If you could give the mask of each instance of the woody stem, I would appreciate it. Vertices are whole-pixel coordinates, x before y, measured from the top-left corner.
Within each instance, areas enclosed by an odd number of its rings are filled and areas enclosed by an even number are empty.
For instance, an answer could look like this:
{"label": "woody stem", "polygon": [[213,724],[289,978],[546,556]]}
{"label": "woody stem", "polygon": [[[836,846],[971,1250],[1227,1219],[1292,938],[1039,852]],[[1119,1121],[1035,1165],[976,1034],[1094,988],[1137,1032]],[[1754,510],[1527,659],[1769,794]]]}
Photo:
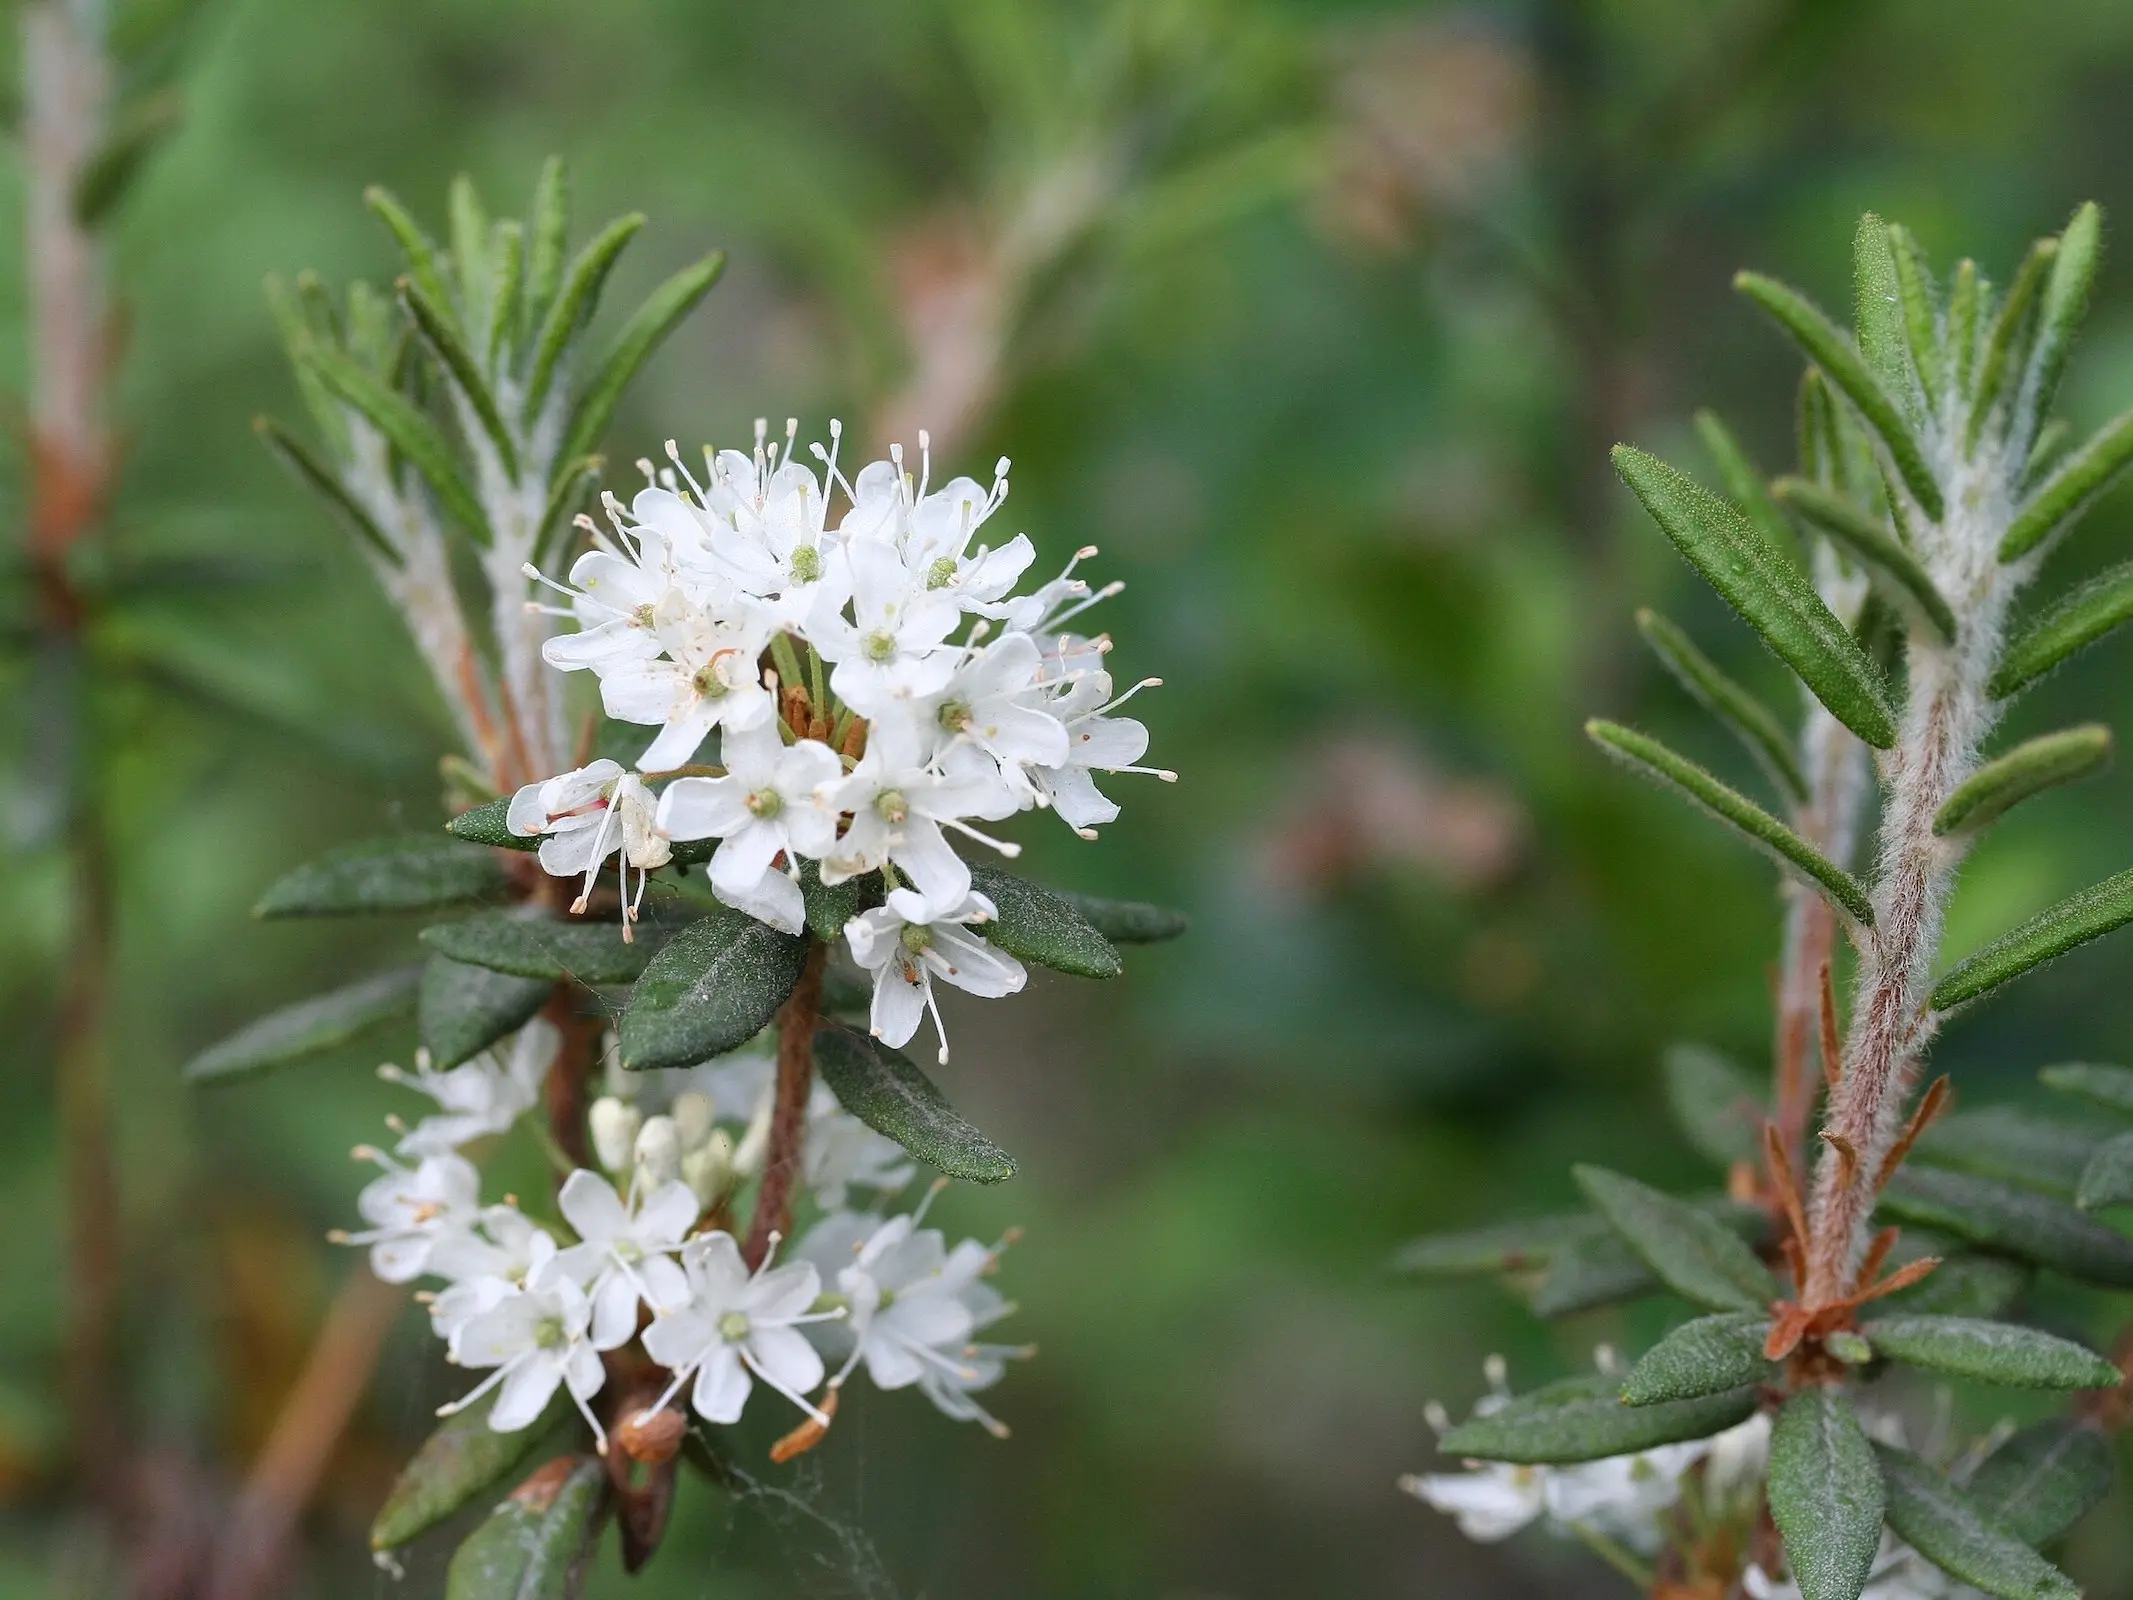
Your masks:
{"label": "woody stem", "polygon": [[743,1257],[752,1269],[768,1255],[772,1234],[785,1235],[789,1230],[794,1187],[802,1169],[807,1109],[813,1086],[814,1066],[813,1038],[821,1020],[821,996],[828,946],[811,938],[801,975],[777,1018],[778,1044],[775,1094],[763,1176]]}

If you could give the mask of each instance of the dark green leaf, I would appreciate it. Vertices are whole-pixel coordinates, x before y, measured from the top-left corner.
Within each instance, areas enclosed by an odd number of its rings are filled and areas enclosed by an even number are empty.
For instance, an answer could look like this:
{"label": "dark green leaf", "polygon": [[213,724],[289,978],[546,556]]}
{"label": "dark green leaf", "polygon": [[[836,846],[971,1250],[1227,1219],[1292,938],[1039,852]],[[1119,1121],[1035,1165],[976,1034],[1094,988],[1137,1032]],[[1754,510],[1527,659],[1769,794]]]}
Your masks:
{"label": "dark green leaf", "polygon": [[453,449],[433,421],[401,394],[339,352],[315,346],[307,355],[308,364],[326,386],[371,422],[429,484],[445,513],[479,544],[487,547],[492,537],[481,504],[462,475]]}
{"label": "dark green leaf", "polygon": [[438,306],[450,306],[451,300],[439,267],[437,248],[409,213],[387,189],[373,186],[365,191],[365,202],[392,233],[408,261],[409,274]]}
{"label": "dark green leaf", "polygon": [[[2108,570],[2060,598],[2006,647],[1987,688],[1999,700],[2014,696],[2133,617],[2133,563],[2126,563]],[[2129,428],[2129,441],[2133,441],[2133,428]]]}
{"label": "dark green leaf", "polygon": [[498,364],[504,352],[507,339],[516,328],[524,273],[524,235],[520,224],[514,220],[501,220],[492,228],[489,252],[494,274],[494,288],[484,352],[486,364],[493,368]]}
{"label": "dark green leaf", "polygon": [[1839,720],[1874,748],[1889,748],[1895,741],[1894,715],[1881,674],[1799,571],[1731,505],[1649,455],[1624,445],[1612,452],[1616,469],[1686,560],[1702,574]]}
{"label": "dark green leaf", "polygon": [[1924,419],[1924,393],[1920,377],[1914,372],[1897,264],[1889,227],[1881,218],[1870,212],[1861,217],[1855,231],[1854,250],[1855,327],[1859,351],[1883,392],[1891,397],[1912,427]]}
{"label": "dark green leaf", "polygon": [[643,226],[646,218],[639,212],[616,219],[584,246],[572,262],[544,318],[535,346],[524,411],[529,418],[540,415],[558,364],[568,346],[596,309],[606,278],[620,252]]}
{"label": "dark green leaf", "polygon": [[2015,517],[2001,543],[1999,555],[2003,563],[2017,560],[2071,526],[2106,492],[2133,459],[2133,412],[2126,412],[2105,425],[2089,441],[2065,459],[2033,493]]}
{"label": "dark green leaf", "polygon": [[882,902],[881,876],[872,873],[846,880],[832,887],[822,884],[818,865],[809,860],[802,865],[800,880],[808,929],[822,943],[834,945],[843,938],[844,925],[862,912]]}
{"label": "dark green leaf", "polygon": [[1637,626],[1647,645],[1688,693],[1723,722],[1763,768],[1783,795],[1795,802],[1806,800],[1807,789],[1790,740],[1772,713],[1760,701],[1715,665],[1679,628],[1647,608],[1636,613]]}
{"label": "dark green leaf", "polygon": [[1986,293],[1974,261],[1966,258],[1959,262],[1952,279],[1947,314],[1947,347],[1951,362],[1953,382],[1958,392],[1968,393],[1977,353],[1979,320]]}
{"label": "dark green leaf", "polygon": [[1981,829],[2030,796],[2101,771],[2110,757],[2112,741],[2109,729],[2099,724],[2087,724],[2031,739],[1987,764],[1957,788],[1934,817],[1933,832],[1942,836]]}
{"label": "dark green leaf", "polygon": [[293,434],[275,420],[262,416],[254,419],[254,429],[261,441],[295,479],[318,495],[344,530],[395,569],[403,565],[403,558],[365,509],[350,495],[333,471]]}
{"label": "dark green leaf", "polygon": [[1867,511],[1847,497],[1798,477],[1779,478],[1774,488],[1780,499],[1867,569],[1904,608],[1931,627],[1943,643],[1953,642],[1958,625],[1953,611],[1917,558],[1906,548],[1882,516]]}
{"label": "dark green leaf", "polygon": [[1545,1266],[1574,1244],[1614,1238],[1605,1221],[1583,1213],[1534,1218],[1418,1238],[1404,1245],[1394,1256],[1394,1270],[1432,1277],[1454,1277],[1526,1271]]}
{"label": "dark green leaf", "polygon": [[609,1490],[608,1468],[598,1457],[558,1457],[530,1475],[454,1553],[445,1578],[445,1600],[574,1600],[594,1548]]}
{"label": "dark green leaf", "polygon": [[185,1080],[196,1083],[239,1076],[292,1062],[348,1044],[375,1028],[412,1012],[421,969],[413,965],[379,974],[331,992],[272,1012],[193,1057],[181,1070]]}
{"label": "dark green leaf", "polygon": [[507,820],[512,797],[504,796],[474,807],[453,817],[444,828],[454,838],[470,843],[527,852],[537,851],[542,842],[541,836],[518,834],[511,830]]}
{"label": "dark green leaf", "polygon": [[2008,402],[2004,431],[2013,434],[2020,431],[2014,412],[2023,397],[2015,390],[2041,292],[2059,249],[2057,239],[2042,239],[2033,244],[2001,304],[1989,334],[1968,419],[1965,443],[1966,453],[1974,454],[1988,420],[2003,397]]}
{"label": "dark green leaf", "polygon": [[471,178],[463,172],[455,175],[448,190],[448,217],[452,259],[460,281],[460,301],[472,326],[481,327],[483,311],[491,299],[492,267],[487,250],[490,227],[488,217]]}
{"label": "dark green leaf", "polygon": [[163,91],[142,98],[121,112],[100,144],[80,170],[72,195],[73,218],[82,229],[93,230],[105,221],[139,175],[153,152],[180,126],[183,104],[175,92]]}
{"label": "dark green leaf", "polygon": [[1779,1413],[1772,1432],[1769,1463],[1769,1506],[1781,1533],[1791,1575],[1804,1600],[1859,1600],[1878,1552],[1887,1491],[1871,1445],[1847,1399],[1835,1389],[1815,1387],[1793,1394]]}
{"label": "dark green leaf", "polygon": [[633,1070],[689,1066],[741,1046],[771,1022],[799,979],[806,957],[806,940],[773,929],[746,913],[722,906],[679,932],[645,968],[618,1029],[623,1066]]}
{"label": "dark green leaf", "polygon": [[925,1075],[907,1057],[866,1034],[835,1022],[818,1029],[814,1043],[817,1068],[844,1110],[948,1177],[993,1184],[1014,1176],[1017,1167],[1010,1157],[957,1113]]}
{"label": "dark green leaf", "polygon": [[1892,253],[1897,292],[1902,312],[1905,344],[1925,395],[1936,396],[1942,389],[1942,370],[1931,272],[1915,239],[1901,224],[1889,224],[1886,237]]}
{"label": "dark green leaf", "polygon": [[422,970],[417,1022],[421,1040],[439,1071],[465,1061],[524,1024],[541,1009],[554,988],[549,981],[505,974],[433,955]]}
{"label": "dark green leaf", "polygon": [[1973,1501],[2024,1543],[2037,1548],[2061,1536],[2109,1493],[2114,1475],[2113,1452],[2103,1435],[2092,1425],[2055,1419],[2034,1424],[2010,1436],[1981,1464],[1966,1486]]}
{"label": "dark green leaf", "polygon": [[428,910],[480,901],[503,892],[507,879],[493,856],[447,837],[417,834],[346,844],[284,875],[266,890],[253,912],[263,918],[342,915]]}
{"label": "dark green leaf", "polygon": [[1041,886],[982,864],[971,868],[973,889],[989,898],[997,909],[997,919],[974,929],[1000,950],[1016,957],[1085,978],[1116,977],[1122,969],[1117,951],[1064,898]]}
{"label": "dark green leaf", "polygon": [[2017,493],[2025,493],[2061,460],[2072,443],[2072,425],[2062,418],[2053,420],[2040,429],[2016,487]]}
{"label": "dark green leaf", "polygon": [[2068,1390],[2116,1387],[2120,1376],[2115,1367],[2081,1345],[2026,1326],[1966,1317],[1901,1315],[1884,1317],[1865,1323],[1861,1330],[1879,1355],[1939,1372],[2012,1387]]}
{"label": "dark green leaf", "polygon": [[1871,372],[1853,344],[1820,311],[1793,290],[1759,274],[1738,273],[1734,284],[1778,321],[1837,389],[1843,392],[1884,445],[1909,491],[1931,521],[1939,521],[1945,511],[1942,496],[1919,444],[1896,403]]}
{"label": "dark green leaf", "polygon": [[1941,1264],[1919,1283],[1890,1296],[1882,1303],[1892,1310],[1925,1315],[1996,1317],[2006,1313],[2023,1296],[2034,1273],[2028,1265],[1998,1256],[1966,1253],[1943,1256]]}
{"label": "dark green leaf", "polygon": [[2077,1094],[2117,1111],[2133,1113],[2133,1070],[2121,1066],[2093,1063],[2060,1063],[2041,1069],[2040,1080],[2047,1086],[2058,1091]]}
{"label": "dark green leaf", "polygon": [[1939,980],[1929,1001],[1935,1010],[1949,1011],[2133,920],[2133,868],[2055,904],[1961,962]]}
{"label": "dark green leaf", "polygon": [[454,321],[409,277],[399,281],[400,295],[411,317],[471,407],[497,453],[507,477],[515,479],[518,472],[516,449],[480,363],[463,341]]}
{"label": "dark green leaf", "polygon": [[2104,1129],[2011,1106],[1991,1106],[1940,1117],[1919,1141],[1911,1159],[2001,1179],[2071,1197],[2079,1184],[2081,1173],[2107,1134]]}
{"label": "dark green leaf", "polygon": [[2117,1134],[2097,1148],[2081,1174],[2075,1196],[2077,1205],[2086,1211],[2133,1202],[2133,1132]]}
{"label": "dark green leaf", "polygon": [[2080,1600],[2080,1592],[2066,1577],[1937,1470],[1907,1452],[1877,1443],[1875,1448],[1887,1487],[1886,1521],[1897,1534],[1949,1574],[2001,1600]]}
{"label": "dark green leaf", "polygon": [[1784,823],[1704,769],[1645,734],[1605,720],[1594,719],[1585,724],[1588,735],[1606,751],[1634,768],[1665,782],[1737,832],[1786,871],[1817,892],[1855,924],[1871,925],[1874,919],[1873,905],[1862,883],[1830,861]]}
{"label": "dark green leaf", "polygon": [[569,1406],[559,1394],[542,1419],[521,1430],[500,1433],[488,1426],[494,1395],[444,1419],[402,1470],[371,1528],[370,1548],[380,1552],[401,1546],[448,1518],[519,1465]]}
{"label": "dark green leaf", "polygon": [[1762,1131],[1768,1112],[1763,1086],[1736,1062],[1714,1050],[1698,1044],[1680,1044],[1668,1049],[1662,1059],[1669,1103],[1678,1124],[1696,1150],[1721,1166],[1760,1159]]}
{"label": "dark green leaf", "polygon": [[1636,1406],[1690,1399],[1731,1390],[1763,1381],[1772,1369],[1762,1352],[1772,1324],[1767,1313],[1737,1312],[1700,1317],[1675,1329],[1634,1365],[1620,1395],[1625,1404]]}
{"label": "dark green leaf", "polygon": [[421,942],[453,960],[509,974],[554,982],[567,977],[585,986],[632,984],[678,929],[674,923],[646,919],[633,924],[631,939],[625,940],[623,925],[516,910],[498,910],[461,921],[433,925],[421,931]]}
{"label": "dark green leaf", "polygon": [[723,273],[724,252],[714,252],[661,283],[620,331],[604,360],[580,392],[562,450],[562,458],[567,459],[592,451],[605,431],[617,401],[649,357]]}
{"label": "dark green leaf", "polygon": [[1619,1399],[1619,1380],[1598,1374],[1564,1380],[1521,1396],[1491,1414],[1475,1418],[1445,1433],[1438,1448],[1448,1456],[1529,1464],[1566,1464],[1649,1450],[1665,1444],[1709,1437],[1745,1420],[1756,1408],[1756,1391],[1750,1386],[1723,1394],[1643,1406],[1625,1406]]}
{"label": "dark green leaf", "polygon": [[2074,337],[2084,313],[2101,253],[2101,213],[2092,201],[2078,208],[2059,238],[2057,255],[2043,293],[2024,399],[2040,417],[2050,412]]}
{"label": "dark green leaf", "polygon": [[1528,1307],[1538,1318],[1553,1319],[1604,1306],[1642,1299],[1662,1292],[1665,1286],[1656,1278],[1640,1256],[1623,1240],[1609,1229],[1602,1237],[1575,1239],[1552,1250],[1546,1269],[1528,1296]]}
{"label": "dark green leaf", "polygon": [[1085,922],[1112,945],[1157,943],[1180,937],[1188,930],[1189,920],[1184,913],[1144,902],[1108,899],[1064,891],[1053,891],[1057,897],[1078,913]]}
{"label": "dark green leaf", "polygon": [[530,215],[531,226],[522,314],[528,330],[539,328],[560,286],[569,224],[569,188],[566,167],[561,158],[553,155],[544,163],[538,180]]}
{"label": "dark green leaf", "polygon": [[2026,1188],[1973,1175],[1907,1165],[1893,1177],[1880,1202],[1883,1209],[1899,1220],[1940,1228],[1987,1249],[2037,1263],[2078,1280],[2108,1287],[2133,1288],[2133,1242],[2069,1205]]}
{"label": "dark green leaf", "polygon": [[1764,477],[1723,421],[1709,409],[1698,409],[1693,418],[1700,439],[1718,472],[1725,493],[1778,551],[1788,550],[1796,543],[1793,530],[1771,498]]}
{"label": "dark green leaf", "polygon": [[1723,1223],[1685,1203],[1637,1181],[1595,1166],[1578,1166],[1573,1173],[1586,1196],[1668,1287],[1694,1302],[1720,1310],[1762,1311],[1776,1295],[1770,1275],[1740,1238]]}

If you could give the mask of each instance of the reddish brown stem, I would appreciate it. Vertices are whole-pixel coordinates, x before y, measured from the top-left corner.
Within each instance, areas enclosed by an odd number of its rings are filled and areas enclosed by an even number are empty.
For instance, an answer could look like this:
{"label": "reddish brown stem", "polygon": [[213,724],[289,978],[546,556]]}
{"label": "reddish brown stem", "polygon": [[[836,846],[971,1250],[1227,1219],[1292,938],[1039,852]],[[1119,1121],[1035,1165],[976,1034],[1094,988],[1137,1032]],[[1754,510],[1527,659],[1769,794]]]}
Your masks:
{"label": "reddish brown stem", "polygon": [[582,1015],[576,1003],[577,987],[566,981],[558,984],[542,1013],[561,1033],[561,1045],[546,1081],[546,1106],[555,1143],[576,1166],[590,1168],[594,1164],[589,1142],[587,1113],[592,1075],[598,1065],[601,1024],[597,1018]]}
{"label": "reddish brown stem", "polygon": [[743,1258],[751,1268],[760,1264],[770,1250],[772,1234],[782,1236],[789,1231],[794,1186],[802,1170],[805,1126],[814,1073],[813,1037],[821,1019],[820,1005],[827,946],[812,939],[801,975],[778,1017],[778,1050],[776,1089],[763,1176]]}

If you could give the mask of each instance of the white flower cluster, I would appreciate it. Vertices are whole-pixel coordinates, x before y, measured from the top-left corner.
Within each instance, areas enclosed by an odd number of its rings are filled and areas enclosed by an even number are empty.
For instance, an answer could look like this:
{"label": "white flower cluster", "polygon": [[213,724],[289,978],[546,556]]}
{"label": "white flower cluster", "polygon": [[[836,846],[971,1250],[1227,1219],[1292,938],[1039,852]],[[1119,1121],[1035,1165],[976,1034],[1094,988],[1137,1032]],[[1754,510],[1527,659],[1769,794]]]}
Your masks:
{"label": "white flower cluster", "polygon": [[368,1229],[338,1239],[369,1247],[372,1270],[389,1283],[431,1278],[442,1286],[424,1297],[452,1362],[490,1375],[447,1413],[496,1390],[488,1425],[506,1433],[530,1426],[563,1388],[604,1442],[604,1430],[588,1403],[607,1381],[602,1354],[635,1341],[674,1377],[662,1406],[687,1386],[697,1413],[715,1424],[737,1421],[757,1381],[794,1402],[819,1426],[828,1424],[831,1397],[860,1366],[880,1389],[916,1387],[947,1415],[1006,1431],[975,1399],[1022,1350],[979,1342],[976,1335],[1012,1309],[984,1280],[1001,1252],[970,1239],[952,1247],[922,1216],[845,1209],[856,1188],[885,1198],[907,1186],[914,1172],[900,1148],[841,1110],[827,1087],[815,1087],[802,1144],[802,1174],[822,1214],[784,1264],[746,1265],[739,1242],[711,1219],[764,1162],[774,1094],[775,1062],[752,1050],[681,1071],[611,1075],[612,1093],[596,1101],[588,1118],[600,1172],[578,1167],[567,1175],[557,1196],[562,1226],[533,1220],[512,1201],[484,1205],[478,1172],[461,1147],[508,1130],[537,1104],[561,1036],[537,1018],[503,1048],[446,1071],[382,1069],[383,1075],[431,1097],[439,1108],[410,1127],[394,1119],[394,1153],[363,1147],[355,1153],[385,1169],[357,1200]]}
{"label": "white flower cluster", "polygon": [[[794,422],[781,448],[758,427],[754,453],[705,451],[705,482],[689,474],[677,449],[628,507],[608,496],[609,531],[581,518],[594,543],[557,588],[579,630],[549,639],[543,653],[553,667],[595,673],[608,717],[658,729],[632,771],[607,759],[522,788],[511,800],[508,825],[524,838],[543,834],[540,861],[552,875],[585,877],[584,907],[605,864],[617,855],[625,917],[633,914],[644,874],[671,861],[674,841],[719,840],[707,873],[717,898],[789,933],[803,929],[802,863],[813,863],[825,886],[880,873],[884,901],[845,929],[852,956],[875,977],[871,1029],[892,1046],[907,1043],[930,1008],[934,978],[988,997],[1020,989],[1024,970],[973,930],[996,915],[948,837],[955,833],[1015,855],[976,826],[1047,806],[1085,837],[1118,814],[1091,774],[1145,771],[1146,727],[1114,712],[1151,679],[1117,694],[1104,664],[1110,641],[1070,631],[1069,623],[1117,587],[1091,592],[1073,566],[1025,595],[1012,594],[1035,557],[1024,534],[992,546],[979,536],[1008,493],[1004,458],[989,491],[965,476],[933,489],[927,459],[914,483],[900,448],[846,480],[832,448],[813,447],[823,476],[793,458]],[[719,733],[718,765],[694,764],[712,732]],[[833,526],[832,492],[849,504]]]}

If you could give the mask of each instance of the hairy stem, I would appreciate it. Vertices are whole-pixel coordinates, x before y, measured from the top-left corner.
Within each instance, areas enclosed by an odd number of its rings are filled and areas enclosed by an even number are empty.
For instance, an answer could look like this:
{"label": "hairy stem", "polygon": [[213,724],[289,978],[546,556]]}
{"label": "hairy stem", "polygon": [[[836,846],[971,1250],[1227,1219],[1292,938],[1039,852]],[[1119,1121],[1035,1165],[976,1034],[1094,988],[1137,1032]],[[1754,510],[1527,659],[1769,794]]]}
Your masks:
{"label": "hairy stem", "polygon": [[807,1111],[814,1075],[813,1038],[822,1018],[820,1005],[827,946],[813,939],[799,981],[779,1014],[776,1089],[763,1176],[743,1257],[752,1269],[769,1253],[771,1236],[789,1232],[793,1190],[802,1168]]}

